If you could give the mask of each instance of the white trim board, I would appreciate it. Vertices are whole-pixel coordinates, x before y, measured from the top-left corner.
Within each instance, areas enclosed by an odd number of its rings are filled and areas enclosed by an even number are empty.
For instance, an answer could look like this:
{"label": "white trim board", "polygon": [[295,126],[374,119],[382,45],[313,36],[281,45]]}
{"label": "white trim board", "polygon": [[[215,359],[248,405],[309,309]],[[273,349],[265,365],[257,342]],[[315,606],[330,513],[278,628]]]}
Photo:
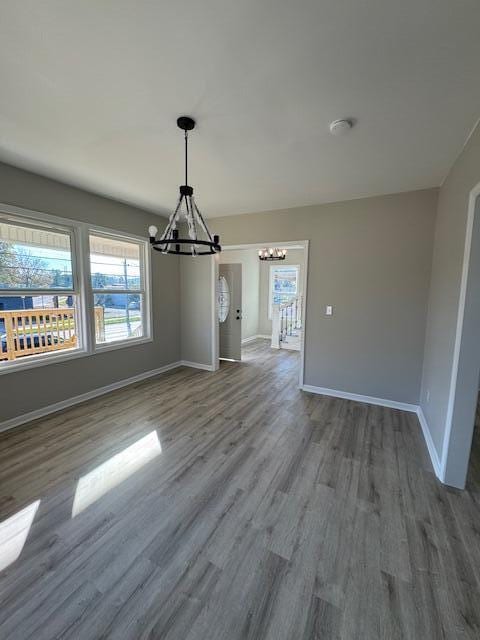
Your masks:
{"label": "white trim board", "polygon": [[[460,352],[462,341],[468,281],[473,233],[477,200],[480,196],[480,182],[470,192],[469,197],[462,268],[456,326],[454,349],[450,379],[449,392],[441,457],[441,464],[442,478],[449,479],[448,456],[452,434],[455,402],[460,361]],[[462,443],[465,456],[465,478],[467,473],[469,456],[471,449],[471,436],[467,442]]]}
{"label": "white trim board", "polygon": [[156,369],[147,371],[136,375],[90,391],[38,409],[26,413],[4,421],[0,423],[0,432],[7,430],[20,425],[70,407],[121,388],[179,367],[185,363],[177,361]]}
{"label": "white trim board", "polygon": [[256,334],[258,335],[254,335],[247,338],[242,339],[241,344],[246,344],[253,341],[257,339],[271,339],[271,335]]}
{"label": "white trim board", "polygon": [[216,368],[213,364],[205,364],[182,360],[178,364],[178,366],[184,366],[188,367],[203,370],[210,371],[212,372],[217,370],[217,366]]}
{"label": "white trim board", "polygon": [[255,250],[262,249],[269,245],[274,246],[280,249],[284,248],[293,250],[296,249],[305,249],[305,239],[300,241],[283,241],[255,243],[244,243],[236,245],[222,245],[222,252],[233,250]]}
{"label": "white trim board", "polygon": [[429,427],[422,409],[419,405],[417,410],[417,414],[422,430],[429,454],[435,473],[437,477],[440,481],[444,482],[443,469],[436,449],[432,439]]}
{"label": "white trim board", "polygon": [[380,406],[407,411],[417,415],[435,474],[440,481],[444,482],[441,464],[431,436],[427,421],[420,406],[413,404],[375,397],[368,396],[337,390],[309,385],[302,385],[300,388],[304,391],[317,394],[340,398]]}
{"label": "white trim board", "polygon": [[217,304],[219,272],[219,259],[218,254],[211,256],[211,293],[212,297],[211,302],[211,348],[212,366],[211,371],[215,371],[219,369],[219,333],[218,310]]}
{"label": "white trim board", "polygon": [[303,384],[300,388],[305,391],[317,394],[340,398],[374,405],[403,410],[410,412],[417,413],[418,405],[400,402],[392,400],[352,393],[339,390],[308,385]]}

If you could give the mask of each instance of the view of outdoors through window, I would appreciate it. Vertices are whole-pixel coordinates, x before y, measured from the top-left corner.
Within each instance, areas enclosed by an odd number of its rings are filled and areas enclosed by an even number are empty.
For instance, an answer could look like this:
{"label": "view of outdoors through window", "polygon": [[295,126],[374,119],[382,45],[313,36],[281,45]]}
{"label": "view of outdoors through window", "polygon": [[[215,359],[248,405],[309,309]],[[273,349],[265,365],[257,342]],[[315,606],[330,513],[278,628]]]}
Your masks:
{"label": "view of outdoors through window", "polygon": [[[38,227],[30,227],[0,221],[0,361],[8,361],[45,352],[77,348],[75,297],[73,289],[72,261],[69,234]],[[35,291],[43,291],[37,295]]]}
{"label": "view of outdoors through window", "polygon": [[69,235],[39,229],[22,227],[10,224],[0,223],[0,290],[35,289],[39,290],[52,289],[64,290],[73,288],[72,275],[72,266]]}
{"label": "view of outdoors through window", "polygon": [[298,288],[298,266],[276,266],[271,268],[271,298],[272,304],[282,304],[288,302],[297,296]]}
{"label": "view of outdoors through window", "polygon": [[[70,233],[59,228],[0,219],[0,363],[47,352],[79,348],[80,318],[76,308],[78,300],[74,284],[73,260]],[[89,236],[91,281],[94,300],[87,295],[86,304],[94,303],[89,315],[94,320],[96,344],[101,344],[133,339],[145,336],[144,317],[145,276],[142,255],[143,243],[92,232]]]}
{"label": "view of outdoors through window", "polygon": [[140,245],[134,242],[130,242],[107,236],[92,234],[90,238],[90,261],[92,288],[94,292],[94,305],[96,309],[102,309],[102,314],[95,314],[95,334],[97,343],[112,342],[128,339],[142,337],[144,333],[142,318],[143,294],[143,276],[140,259]]}

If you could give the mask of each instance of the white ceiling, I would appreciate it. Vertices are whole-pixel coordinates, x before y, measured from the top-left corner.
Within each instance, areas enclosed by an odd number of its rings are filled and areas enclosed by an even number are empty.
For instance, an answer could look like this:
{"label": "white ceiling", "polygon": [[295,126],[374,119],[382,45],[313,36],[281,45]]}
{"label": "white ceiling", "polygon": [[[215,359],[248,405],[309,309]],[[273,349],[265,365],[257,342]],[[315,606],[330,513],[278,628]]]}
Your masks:
{"label": "white ceiling", "polygon": [[[79,2],[74,0],[17,0],[0,4],[0,159],[93,191],[164,213],[173,205],[182,176],[182,134],[175,126],[176,115],[191,114],[199,121],[191,137],[191,179],[201,211],[208,217],[325,202],[440,185],[480,113],[480,2],[476,0],[114,0]],[[343,117],[356,117],[358,124],[346,137],[331,137],[327,129],[331,120]]]}

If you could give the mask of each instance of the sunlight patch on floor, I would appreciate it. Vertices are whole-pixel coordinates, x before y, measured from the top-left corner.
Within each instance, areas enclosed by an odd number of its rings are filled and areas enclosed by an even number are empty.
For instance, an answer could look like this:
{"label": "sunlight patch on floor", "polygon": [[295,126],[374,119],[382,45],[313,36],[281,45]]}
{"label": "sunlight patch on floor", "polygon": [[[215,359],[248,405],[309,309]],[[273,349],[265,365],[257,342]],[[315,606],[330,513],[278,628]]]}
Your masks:
{"label": "sunlight patch on floor", "polygon": [[73,518],[112,489],[117,486],[161,453],[162,448],[156,431],[153,431],[80,478],[77,485],[72,510]]}
{"label": "sunlight patch on floor", "polygon": [[40,503],[40,499],[29,505],[6,520],[0,523],[0,572],[14,562],[20,556],[27,538],[36,513]]}

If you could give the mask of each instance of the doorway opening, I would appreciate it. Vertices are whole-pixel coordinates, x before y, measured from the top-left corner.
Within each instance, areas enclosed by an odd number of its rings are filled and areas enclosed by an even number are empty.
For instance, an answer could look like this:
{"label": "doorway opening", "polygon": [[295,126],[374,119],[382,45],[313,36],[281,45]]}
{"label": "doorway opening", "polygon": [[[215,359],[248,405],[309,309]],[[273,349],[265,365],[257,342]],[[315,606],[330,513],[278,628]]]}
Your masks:
{"label": "doorway opening", "polygon": [[[283,367],[296,377],[298,372],[299,386],[303,386],[304,362],[304,347],[308,259],[308,241],[289,241],[285,242],[224,246],[216,261],[216,328],[217,338],[214,342],[213,362],[231,361],[275,367]],[[267,247],[274,247],[286,253],[283,260],[259,260],[259,251]]]}
{"label": "doorway opening", "polygon": [[474,428],[471,447],[466,482],[466,486],[476,495],[480,495],[480,393],[479,393],[475,415]]}
{"label": "doorway opening", "polygon": [[441,464],[441,477],[446,484],[463,489],[468,479],[480,486],[479,463],[480,457],[478,427],[474,436],[479,398],[480,358],[480,182],[470,195],[460,294],[455,342],[446,425]]}

